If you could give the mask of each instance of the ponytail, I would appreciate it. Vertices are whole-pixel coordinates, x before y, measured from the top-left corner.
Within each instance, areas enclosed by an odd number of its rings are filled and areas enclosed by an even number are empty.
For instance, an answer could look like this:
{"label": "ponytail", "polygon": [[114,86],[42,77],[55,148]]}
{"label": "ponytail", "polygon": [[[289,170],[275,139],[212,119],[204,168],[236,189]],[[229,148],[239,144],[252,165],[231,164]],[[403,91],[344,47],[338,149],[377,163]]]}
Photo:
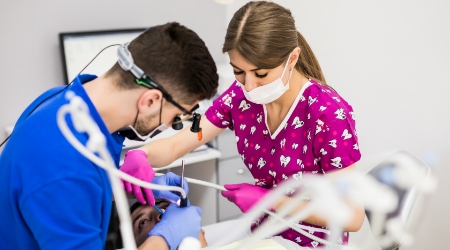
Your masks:
{"label": "ponytail", "polygon": [[299,46],[301,50],[299,58],[295,66],[296,69],[305,76],[321,83],[322,84],[327,86],[326,81],[318,61],[315,56],[312,50],[302,35],[297,31],[298,46]]}

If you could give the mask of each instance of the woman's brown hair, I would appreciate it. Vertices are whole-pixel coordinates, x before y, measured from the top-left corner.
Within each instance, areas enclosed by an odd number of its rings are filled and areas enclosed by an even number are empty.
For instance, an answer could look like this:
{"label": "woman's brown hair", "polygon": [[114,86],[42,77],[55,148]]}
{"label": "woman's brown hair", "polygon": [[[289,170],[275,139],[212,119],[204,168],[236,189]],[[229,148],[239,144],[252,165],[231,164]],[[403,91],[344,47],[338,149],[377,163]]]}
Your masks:
{"label": "woman's brown hair", "polygon": [[235,49],[251,63],[257,67],[263,69],[272,69],[277,67],[283,63],[294,48],[300,47],[301,51],[299,59],[294,67],[305,76],[326,85],[326,82],[320,66],[313,52],[303,36],[296,30],[294,18],[289,10],[275,3],[266,1],[252,1],[240,8],[234,15],[229,24],[223,48],[223,53]]}

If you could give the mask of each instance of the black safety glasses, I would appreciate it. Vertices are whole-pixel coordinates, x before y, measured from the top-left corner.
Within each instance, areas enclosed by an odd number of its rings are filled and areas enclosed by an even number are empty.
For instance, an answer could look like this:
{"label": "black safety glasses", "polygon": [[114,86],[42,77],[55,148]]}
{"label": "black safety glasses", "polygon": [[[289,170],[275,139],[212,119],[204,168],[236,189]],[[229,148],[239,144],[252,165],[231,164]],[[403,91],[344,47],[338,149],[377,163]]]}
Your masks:
{"label": "black safety glasses", "polygon": [[[163,95],[163,96],[167,101],[171,103],[183,112],[183,114],[175,117],[173,122],[172,125],[179,123],[181,123],[189,119],[193,115],[194,111],[198,109],[199,108],[199,104],[197,104],[189,111],[184,108],[172,98],[172,97],[164,88],[145,73],[140,79],[136,78],[135,77],[135,82],[139,85],[152,89],[158,89]],[[173,125],[174,129],[177,129],[174,127]]]}

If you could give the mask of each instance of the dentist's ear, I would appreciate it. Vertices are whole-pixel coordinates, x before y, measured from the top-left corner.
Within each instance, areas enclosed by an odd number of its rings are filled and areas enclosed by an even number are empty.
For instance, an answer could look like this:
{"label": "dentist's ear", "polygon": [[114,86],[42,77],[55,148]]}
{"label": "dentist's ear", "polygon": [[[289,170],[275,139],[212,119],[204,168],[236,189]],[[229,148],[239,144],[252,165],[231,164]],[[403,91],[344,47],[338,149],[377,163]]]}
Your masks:
{"label": "dentist's ear", "polygon": [[160,105],[162,105],[162,99],[163,97],[161,91],[154,89],[149,89],[144,91],[141,95],[138,100],[138,105],[139,113],[145,115],[151,114],[160,109]]}
{"label": "dentist's ear", "polygon": [[301,49],[298,47],[296,47],[291,53],[289,64],[289,70],[292,70],[295,66],[298,60],[299,60],[300,52],[301,54]]}

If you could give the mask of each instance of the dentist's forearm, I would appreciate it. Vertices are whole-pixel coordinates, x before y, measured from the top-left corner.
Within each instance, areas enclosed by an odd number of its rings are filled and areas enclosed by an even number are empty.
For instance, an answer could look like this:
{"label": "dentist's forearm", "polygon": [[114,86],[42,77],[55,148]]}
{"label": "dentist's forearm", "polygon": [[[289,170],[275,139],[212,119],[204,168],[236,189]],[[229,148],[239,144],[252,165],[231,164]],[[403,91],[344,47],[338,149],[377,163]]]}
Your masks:
{"label": "dentist's forearm", "polygon": [[147,158],[153,168],[158,168],[166,166],[170,164],[178,158],[175,150],[172,149],[171,142],[171,138],[165,138],[156,140],[145,145],[138,149],[145,151],[147,154]]}

